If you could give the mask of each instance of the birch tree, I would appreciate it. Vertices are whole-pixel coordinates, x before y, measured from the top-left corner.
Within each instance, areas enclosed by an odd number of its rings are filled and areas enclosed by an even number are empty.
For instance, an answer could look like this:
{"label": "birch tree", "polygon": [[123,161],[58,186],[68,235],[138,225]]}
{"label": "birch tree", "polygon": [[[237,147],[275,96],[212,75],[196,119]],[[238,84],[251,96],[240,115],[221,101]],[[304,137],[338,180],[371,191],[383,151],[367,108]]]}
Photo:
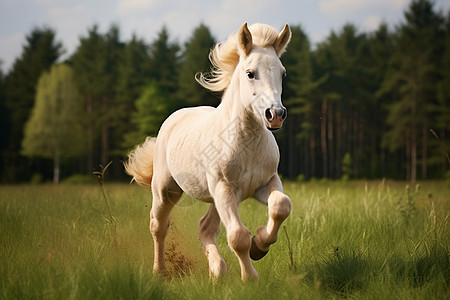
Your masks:
{"label": "birch tree", "polygon": [[83,152],[83,128],[81,123],[82,103],[79,93],[74,83],[72,69],[67,65],[62,64],[58,65],[54,65],[49,72],[43,73],[38,82],[34,106],[31,113],[31,117],[26,124],[22,144],[22,154],[26,156],[53,159],[53,183],[59,183],[60,177],[60,168],[62,160],[79,155]]}

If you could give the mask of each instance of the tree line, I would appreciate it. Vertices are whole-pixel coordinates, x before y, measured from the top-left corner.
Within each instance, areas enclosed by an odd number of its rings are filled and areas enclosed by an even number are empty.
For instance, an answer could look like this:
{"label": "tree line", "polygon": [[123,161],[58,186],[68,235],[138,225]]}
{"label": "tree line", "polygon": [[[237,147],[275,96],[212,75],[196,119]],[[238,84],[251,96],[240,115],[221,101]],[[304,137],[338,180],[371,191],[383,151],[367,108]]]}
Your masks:
{"label": "tree line", "polygon": [[[292,38],[286,53],[281,58],[288,74],[283,83],[283,101],[288,110],[288,118],[282,130],[275,133],[281,152],[280,172],[284,177],[301,179],[322,178],[387,178],[414,180],[450,176],[448,155],[450,128],[450,11],[446,16],[436,10],[430,0],[413,0],[404,13],[404,19],[392,30],[384,23],[374,32],[362,33],[353,24],[347,24],[337,32],[331,32],[325,40],[313,48],[302,26],[291,26]],[[93,170],[112,161],[110,177],[123,178],[122,160],[130,149],[149,135],[156,135],[161,124],[169,114],[181,107],[203,105],[218,106],[221,94],[207,92],[193,79],[196,72],[209,72],[208,52],[216,42],[207,25],[200,24],[182,46],[170,39],[167,28],[163,27],[155,40],[149,43],[135,36],[125,42],[121,40],[119,26],[113,25],[104,34],[94,25],[81,37],[74,53],[64,63],[58,63],[64,47],[55,37],[55,30],[46,27],[33,29],[27,37],[22,52],[7,74],[0,74],[0,175],[0,182],[28,181],[36,177],[57,182],[74,174],[91,174]]]}

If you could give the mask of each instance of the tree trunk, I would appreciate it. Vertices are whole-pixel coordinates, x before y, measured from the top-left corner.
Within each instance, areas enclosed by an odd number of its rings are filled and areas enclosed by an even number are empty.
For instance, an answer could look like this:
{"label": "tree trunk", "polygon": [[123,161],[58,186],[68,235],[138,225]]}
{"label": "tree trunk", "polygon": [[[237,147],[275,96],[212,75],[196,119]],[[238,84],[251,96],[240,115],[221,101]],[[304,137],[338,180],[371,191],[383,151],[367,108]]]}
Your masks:
{"label": "tree trunk", "polygon": [[288,156],[289,160],[288,167],[288,177],[290,178],[294,178],[295,174],[296,166],[297,166],[296,161],[297,156],[295,154],[296,150],[295,143],[295,136],[294,125],[296,121],[293,115],[292,117],[293,121],[290,125],[289,123],[287,130],[288,130],[288,137],[287,141],[288,145]]}
{"label": "tree trunk", "polygon": [[105,95],[102,99],[102,113],[103,115],[101,129],[101,162],[104,167],[108,162],[109,152],[109,136],[108,115],[108,99]]}
{"label": "tree trunk", "polygon": [[59,149],[55,151],[53,159],[53,165],[54,163],[53,170],[53,183],[55,184],[59,184],[60,178],[60,156]]}
{"label": "tree trunk", "polygon": [[424,126],[422,129],[422,162],[421,175],[422,179],[426,179],[427,175],[427,159],[428,139],[428,135],[429,131],[427,130],[427,126]]}
{"label": "tree trunk", "polygon": [[359,170],[360,158],[358,154],[358,132],[359,130],[358,125],[358,120],[355,112],[352,109],[351,118],[351,128],[352,126],[351,133],[351,149],[350,154],[351,152],[353,160],[352,169],[352,173],[355,177],[359,177],[360,175]]}
{"label": "tree trunk", "polygon": [[333,106],[331,102],[327,107],[327,130],[328,142],[327,140],[328,146],[328,160],[329,164],[328,173],[329,177],[334,178],[335,174],[335,167],[334,154],[335,156],[334,149],[334,137],[333,132],[334,134],[333,121]]}
{"label": "tree trunk", "polygon": [[314,130],[310,132],[309,144],[310,152],[309,150],[310,158],[310,177],[317,177],[316,170],[316,158],[315,149],[316,145],[315,140],[315,134]]}
{"label": "tree trunk", "polygon": [[340,162],[342,161],[343,155],[343,151],[342,147],[343,143],[342,138],[343,137],[342,132],[343,128],[342,119],[342,111],[343,110],[339,109],[336,113],[336,156],[335,156],[337,161],[336,162],[337,167],[336,171],[336,175],[337,177],[341,177],[342,175],[342,171],[340,167]]}
{"label": "tree trunk", "polygon": [[406,180],[410,181],[411,179],[411,138],[411,134],[408,130],[407,135],[405,151],[406,170]]}
{"label": "tree trunk", "polygon": [[327,120],[327,101],[323,99],[322,104],[321,125],[321,139],[322,161],[322,177],[328,177],[328,161],[327,140],[327,134],[326,130]]}
{"label": "tree trunk", "polygon": [[379,158],[381,157],[381,153],[379,153],[380,149],[377,147],[376,136],[373,132],[370,137],[370,146],[369,146],[371,150],[370,167],[370,178],[376,178],[380,176],[380,174],[384,174],[380,172],[380,166],[378,166],[379,161],[380,162]]}
{"label": "tree trunk", "polygon": [[[303,143],[303,152],[304,150],[303,157],[303,162],[304,164],[303,168],[303,172],[300,172],[300,174],[303,173],[305,177],[306,178],[310,178],[310,165],[311,157],[309,151],[309,146],[306,140]],[[301,171],[301,169],[299,170]]]}
{"label": "tree trunk", "polygon": [[414,183],[416,182],[417,174],[417,131],[415,127],[414,126],[412,130],[411,141],[411,182]]}
{"label": "tree trunk", "polygon": [[86,99],[86,103],[87,125],[86,131],[87,147],[87,173],[90,174],[93,170],[94,153],[93,152],[93,132],[94,132],[92,119],[93,121],[93,108],[92,97],[91,95],[87,95]]}
{"label": "tree trunk", "polygon": [[364,176],[368,176],[364,173],[364,167],[368,164],[370,164],[370,160],[371,158],[370,153],[365,151],[364,147],[365,145],[365,141],[364,136],[365,138],[365,133],[368,134],[365,131],[363,118],[359,118],[358,127],[359,132],[358,133],[358,148],[356,152],[357,153],[358,161],[358,171],[359,169],[358,177]]}
{"label": "tree trunk", "polygon": [[349,132],[350,124],[350,118],[348,112],[343,111],[342,126],[342,159],[346,152],[352,153],[351,152],[351,148],[350,141],[351,141]]}

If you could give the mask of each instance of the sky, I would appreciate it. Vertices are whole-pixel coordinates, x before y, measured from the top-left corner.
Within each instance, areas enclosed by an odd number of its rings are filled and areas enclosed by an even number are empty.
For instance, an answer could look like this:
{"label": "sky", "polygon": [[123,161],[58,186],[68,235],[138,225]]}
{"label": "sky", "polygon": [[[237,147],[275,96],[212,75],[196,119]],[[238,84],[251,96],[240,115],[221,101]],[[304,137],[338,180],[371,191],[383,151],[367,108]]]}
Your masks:
{"label": "sky", "polygon": [[[154,41],[163,26],[167,27],[171,39],[182,44],[189,38],[195,28],[201,23],[208,26],[216,40],[226,39],[229,34],[236,32],[243,23],[266,23],[281,31],[285,23],[292,25],[301,25],[314,45],[324,40],[333,29],[336,33],[347,23],[353,23],[362,33],[376,30],[382,21],[393,28],[404,21],[403,15],[411,0],[239,0],[0,0],[0,58],[3,72],[7,74],[15,59],[21,55],[26,36],[36,27],[48,26],[56,31],[57,41],[61,41],[65,50],[64,59],[74,53],[79,43],[79,38],[87,35],[87,30],[95,24],[99,26],[100,32],[105,33],[113,23],[119,25],[122,41],[129,41],[134,34],[148,42]],[[434,0],[436,9],[447,13],[450,8],[450,0]]]}

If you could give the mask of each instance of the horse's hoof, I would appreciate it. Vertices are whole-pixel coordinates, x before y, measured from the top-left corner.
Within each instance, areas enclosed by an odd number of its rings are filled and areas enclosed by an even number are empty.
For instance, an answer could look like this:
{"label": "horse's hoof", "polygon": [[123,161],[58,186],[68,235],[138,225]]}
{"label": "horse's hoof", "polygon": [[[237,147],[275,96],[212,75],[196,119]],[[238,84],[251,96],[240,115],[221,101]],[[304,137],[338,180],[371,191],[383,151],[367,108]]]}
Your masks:
{"label": "horse's hoof", "polygon": [[253,260],[259,260],[265,256],[268,252],[269,251],[263,251],[259,249],[256,245],[254,241],[255,236],[252,237],[252,242],[250,250],[250,258]]}

